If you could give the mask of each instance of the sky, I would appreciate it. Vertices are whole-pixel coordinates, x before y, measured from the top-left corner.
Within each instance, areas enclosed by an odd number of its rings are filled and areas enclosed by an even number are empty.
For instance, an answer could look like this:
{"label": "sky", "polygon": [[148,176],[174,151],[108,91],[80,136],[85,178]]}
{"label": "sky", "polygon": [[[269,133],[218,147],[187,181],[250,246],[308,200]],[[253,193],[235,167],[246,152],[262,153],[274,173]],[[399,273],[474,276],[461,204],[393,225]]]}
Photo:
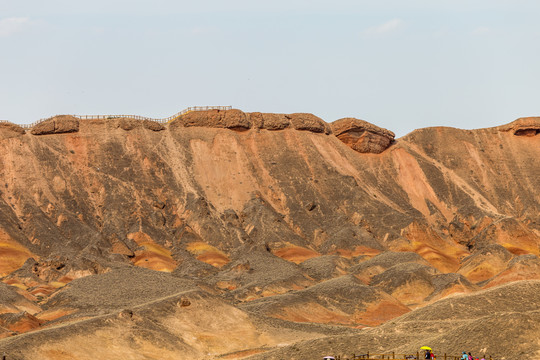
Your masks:
{"label": "sky", "polygon": [[0,0],[0,120],[28,123],[57,114],[130,114],[161,118],[170,116],[189,106],[210,105],[229,105],[247,112],[312,113],[329,122],[345,117],[356,117],[393,131],[400,137],[417,128],[433,126],[448,126],[469,129],[502,125],[520,117],[540,115],[540,0],[335,0],[331,1],[315,0],[204,0],[194,1],[172,0]]}

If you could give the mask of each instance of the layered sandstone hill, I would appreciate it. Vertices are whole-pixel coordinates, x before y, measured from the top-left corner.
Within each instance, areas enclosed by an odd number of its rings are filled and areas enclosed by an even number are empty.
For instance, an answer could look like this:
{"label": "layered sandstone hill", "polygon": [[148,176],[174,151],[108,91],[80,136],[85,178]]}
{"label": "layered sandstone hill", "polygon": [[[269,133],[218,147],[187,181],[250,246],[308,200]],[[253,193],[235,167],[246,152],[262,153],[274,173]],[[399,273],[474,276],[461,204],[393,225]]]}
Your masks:
{"label": "layered sandstone hill", "polygon": [[[48,343],[47,358],[58,358],[55,347],[76,360],[104,356],[109,346],[92,352],[79,351],[80,343],[58,343],[58,334],[78,329],[105,330],[95,343],[101,343],[132,322],[129,311],[140,310],[135,335],[126,335],[120,347],[135,353],[128,337],[134,336],[148,347],[138,353],[149,359],[168,344],[144,340],[147,330],[171,339],[181,330],[185,339],[168,349],[171,359],[184,350],[194,358],[227,354],[233,358],[266,351],[277,345],[380,324],[453,295],[494,289],[517,280],[533,281],[540,278],[540,118],[524,118],[500,127],[472,130],[437,127],[417,130],[398,140],[391,131],[348,117],[329,124],[311,114],[273,114],[215,110],[189,113],[168,124],[124,118],[85,120],[63,115],[39,124],[27,131],[14,124],[0,123],[0,275],[5,288],[0,288],[0,338],[11,352],[23,345],[30,350],[18,356],[35,358],[34,340]],[[228,335],[209,319],[187,328],[175,323],[178,314],[194,323],[211,305],[235,314],[228,325],[253,338],[244,344],[226,341]],[[187,293],[206,304],[191,312]],[[164,316],[151,310],[159,302]],[[81,342],[89,335],[81,330]]]}

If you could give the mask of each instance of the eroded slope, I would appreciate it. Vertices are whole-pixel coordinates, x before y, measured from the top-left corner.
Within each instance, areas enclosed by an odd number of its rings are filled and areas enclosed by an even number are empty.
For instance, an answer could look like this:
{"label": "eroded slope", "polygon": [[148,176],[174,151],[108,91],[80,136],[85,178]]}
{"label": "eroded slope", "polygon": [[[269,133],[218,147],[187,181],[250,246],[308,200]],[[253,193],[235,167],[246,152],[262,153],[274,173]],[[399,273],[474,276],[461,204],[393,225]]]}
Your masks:
{"label": "eroded slope", "polygon": [[[525,118],[501,127],[468,131],[449,128],[424,128],[394,141],[392,132],[356,119],[345,118],[330,125],[310,114],[266,114],[235,111],[192,112],[168,125],[130,119],[82,120],[72,117],[58,117],[27,132],[13,124],[0,124],[0,273],[10,300],[0,304],[7,315],[0,319],[0,337],[55,327],[59,331],[72,322],[96,321],[96,329],[108,326],[99,319],[121,313],[125,304],[114,302],[107,274],[120,266],[130,270],[127,274],[159,285],[165,271],[192,291],[203,291],[246,315],[286,326],[320,323],[353,327],[379,324],[403,313],[457,293],[470,293],[518,280],[538,279],[540,232],[540,139],[538,118]],[[214,354],[245,350],[262,351],[279,342],[273,338],[240,347],[223,347]],[[212,346],[202,337],[188,346],[195,358]],[[72,293],[82,283],[75,279],[97,279],[96,287],[86,286]],[[322,333],[304,329],[301,337],[319,337]],[[217,336],[218,330],[210,325],[207,330],[209,337]],[[147,296],[154,300],[162,291],[156,288]],[[189,349],[181,343],[170,355]],[[257,339],[257,326],[247,331]],[[81,300],[85,297],[97,303],[91,306]],[[149,269],[139,274],[137,268]]]}

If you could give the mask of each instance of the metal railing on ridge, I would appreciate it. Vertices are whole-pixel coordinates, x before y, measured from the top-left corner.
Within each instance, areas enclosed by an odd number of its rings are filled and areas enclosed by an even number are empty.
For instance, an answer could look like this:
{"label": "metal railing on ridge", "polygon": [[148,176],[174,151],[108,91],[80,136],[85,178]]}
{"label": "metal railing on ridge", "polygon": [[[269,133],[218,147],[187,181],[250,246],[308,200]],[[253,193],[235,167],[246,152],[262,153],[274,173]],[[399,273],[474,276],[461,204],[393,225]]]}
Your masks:
{"label": "metal railing on ridge", "polygon": [[[102,120],[121,118],[131,118],[137,120],[145,120],[154,121],[160,123],[169,123],[186,114],[193,111],[220,110],[231,110],[233,106],[192,106],[194,107],[189,107],[169,117],[165,118],[153,118],[136,115],[70,115],[79,119],[84,120],[93,120],[104,119]],[[38,124],[51,119],[60,115],[55,115],[49,117],[38,120],[30,124],[16,124],[23,128],[28,129]],[[10,123],[10,121],[6,120],[0,120],[0,123]]]}

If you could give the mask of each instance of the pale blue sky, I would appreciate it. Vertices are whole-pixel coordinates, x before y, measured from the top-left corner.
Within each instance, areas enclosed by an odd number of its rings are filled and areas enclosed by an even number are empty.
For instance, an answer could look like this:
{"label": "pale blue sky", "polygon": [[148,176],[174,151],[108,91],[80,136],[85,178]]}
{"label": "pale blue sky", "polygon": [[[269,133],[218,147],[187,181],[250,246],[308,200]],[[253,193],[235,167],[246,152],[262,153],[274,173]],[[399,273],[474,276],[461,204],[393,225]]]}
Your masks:
{"label": "pale blue sky", "polygon": [[501,125],[522,116],[540,115],[540,0],[464,0],[329,1],[305,0],[273,1],[237,0],[230,1],[114,0],[0,0],[0,119],[26,124],[54,114],[133,114],[164,118],[188,106],[203,105],[229,105],[247,111],[278,112],[311,112],[330,122],[345,116],[357,117],[389,129],[401,136],[416,128],[441,125],[465,128],[475,128]]}

